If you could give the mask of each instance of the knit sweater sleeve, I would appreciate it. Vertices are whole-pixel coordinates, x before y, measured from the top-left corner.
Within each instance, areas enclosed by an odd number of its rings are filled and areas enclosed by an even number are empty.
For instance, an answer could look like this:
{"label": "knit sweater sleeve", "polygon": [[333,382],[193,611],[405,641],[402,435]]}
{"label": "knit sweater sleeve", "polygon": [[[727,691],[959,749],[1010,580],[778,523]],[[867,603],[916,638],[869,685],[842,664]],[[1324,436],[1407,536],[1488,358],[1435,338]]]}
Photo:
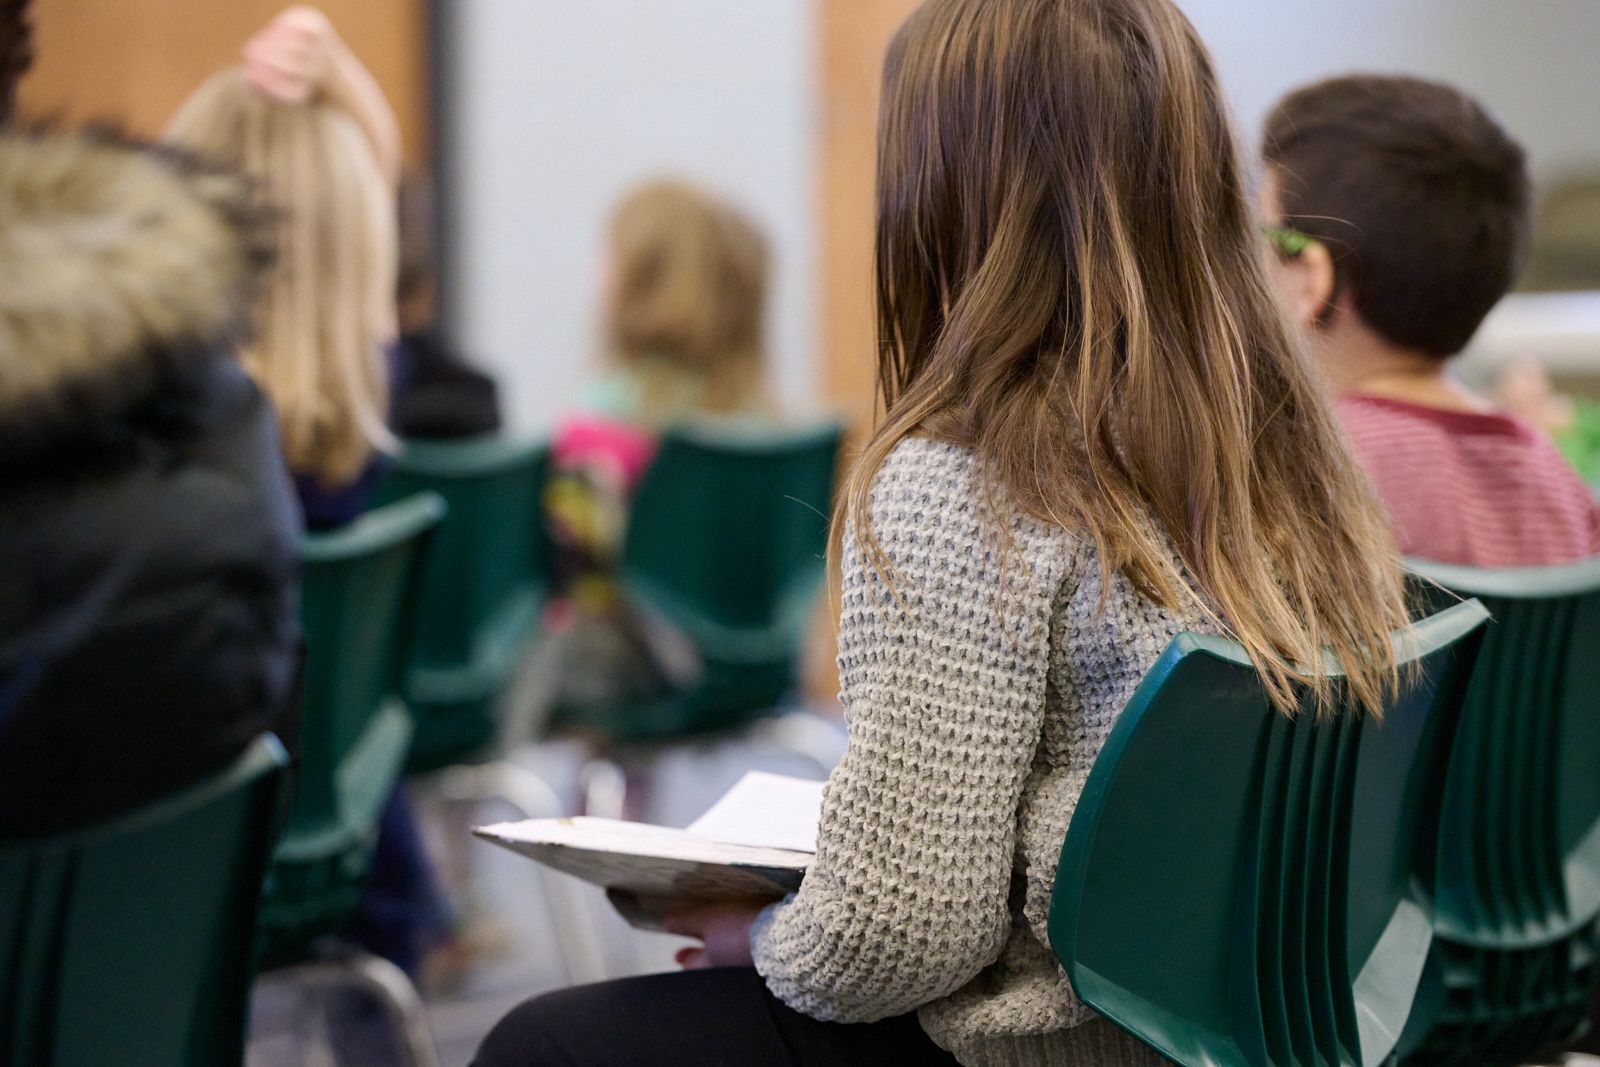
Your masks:
{"label": "knit sweater sleeve", "polygon": [[853,537],[845,541],[839,664],[849,735],[845,755],[826,786],[816,858],[796,896],[763,912],[752,933],[753,960],[775,995],[796,1009],[825,1020],[869,1021],[906,1012],[960,988],[1000,955],[1011,926],[1008,901],[1019,798],[1037,746],[1044,714],[1050,608],[1062,579],[1062,554],[1039,523],[1011,521],[1012,543],[1002,554],[986,524],[969,454],[949,446],[913,440],[900,445],[879,471],[872,494],[872,529],[890,564],[887,582]]}

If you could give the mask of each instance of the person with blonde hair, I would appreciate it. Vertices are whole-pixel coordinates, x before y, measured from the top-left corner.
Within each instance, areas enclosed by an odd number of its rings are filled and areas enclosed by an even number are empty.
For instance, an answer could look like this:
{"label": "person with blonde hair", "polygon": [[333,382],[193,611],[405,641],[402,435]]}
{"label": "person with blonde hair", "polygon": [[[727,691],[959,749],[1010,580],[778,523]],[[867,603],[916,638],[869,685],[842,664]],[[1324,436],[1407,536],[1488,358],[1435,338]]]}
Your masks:
{"label": "person with blonde hair", "polygon": [[769,271],[769,246],[759,227],[733,205],[688,182],[658,178],[636,187],[621,200],[610,220],[602,303],[605,368],[558,431],[553,442],[553,476],[545,498],[548,523],[557,552],[552,630],[575,646],[555,696],[558,707],[576,709],[592,704],[650,698],[686,682],[695,665],[668,633],[644,625],[624,601],[613,574],[633,491],[652,459],[659,433],[686,422],[759,422],[772,416],[765,385],[764,331]]}
{"label": "person with blonde hair", "polygon": [[771,906],[732,906],[667,916],[667,928],[698,940],[678,953],[685,971],[553,992],[514,1011],[483,1042],[476,1066],[744,1063],[1134,1066],[1162,1059],[1078,1002],[1051,950],[1046,923],[1062,841],[1092,766],[1135,687],[1178,632],[1225,633],[1243,645],[1278,711],[1333,707],[1332,680],[1299,667],[1337,656],[1354,702],[1378,714],[1400,684],[1391,633],[1407,621],[1399,556],[1383,512],[1349,453],[1319,375],[1277,307],[1222,92],[1205,46],[1173,0],[926,0],[895,34],[885,62],[878,142],[876,362],[883,416],[847,480],[839,520],[843,540],[839,656],[849,744],[824,793],[815,858],[796,894]]}
{"label": "person with blonde hair", "polygon": [[[277,408],[285,460],[294,477],[308,528],[341,526],[364,511],[396,440],[388,427],[397,331],[395,296],[397,250],[395,191],[400,169],[399,126],[380,88],[320,11],[299,5],[286,10],[246,43],[243,66],[214,75],[191,96],[170,125],[167,139],[252,177],[275,217],[276,262],[256,303],[256,340],[243,350],[243,363]],[[398,787],[383,814],[374,866],[349,936],[416,976],[423,953],[442,925],[441,906],[410,805]]]}
{"label": "person with blonde hair", "polygon": [[256,308],[257,338],[241,353],[245,365],[278,410],[285,457],[297,480],[309,527],[337,526],[361,511],[381,466],[373,461],[397,443],[388,427],[392,350],[397,333],[395,305],[396,245],[394,188],[400,166],[396,119],[375,83],[321,13],[307,7],[288,9],[246,44],[244,66],[217,73],[190,97],[168,128],[167,139],[255,178],[276,213],[277,261]]}

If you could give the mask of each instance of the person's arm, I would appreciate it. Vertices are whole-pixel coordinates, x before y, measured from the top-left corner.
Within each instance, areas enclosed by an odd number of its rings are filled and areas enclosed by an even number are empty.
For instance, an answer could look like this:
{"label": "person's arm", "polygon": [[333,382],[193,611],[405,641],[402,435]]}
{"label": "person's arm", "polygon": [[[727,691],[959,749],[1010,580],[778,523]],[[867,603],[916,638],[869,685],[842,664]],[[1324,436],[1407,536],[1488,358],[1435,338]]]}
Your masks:
{"label": "person's arm", "polygon": [[402,162],[401,139],[396,116],[375,79],[338,35],[331,22],[317,8],[301,5],[286,9],[245,44],[246,72],[252,83],[271,96],[292,103],[305,102],[320,92],[330,104],[348,113],[360,126],[391,189],[397,186]]}
{"label": "person's arm", "polygon": [[846,754],[827,784],[816,859],[796,896],[762,914],[750,936],[754,963],[776,995],[795,1008],[820,1019],[854,1022],[899,1015],[958,989],[998,957],[1012,929],[1008,901],[1019,798],[1035,754],[1045,708],[1050,612],[1067,564],[1056,537],[1034,522],[1017,520],[1004,562],[979,517],[982,497],[971,476],[970,461],[954,450],[919,442],[896,451],[880,471],[873,494],[874,531],[892,566],[892,591],[852,539],[846,544],[840,642],[841,685],[850,730]]}

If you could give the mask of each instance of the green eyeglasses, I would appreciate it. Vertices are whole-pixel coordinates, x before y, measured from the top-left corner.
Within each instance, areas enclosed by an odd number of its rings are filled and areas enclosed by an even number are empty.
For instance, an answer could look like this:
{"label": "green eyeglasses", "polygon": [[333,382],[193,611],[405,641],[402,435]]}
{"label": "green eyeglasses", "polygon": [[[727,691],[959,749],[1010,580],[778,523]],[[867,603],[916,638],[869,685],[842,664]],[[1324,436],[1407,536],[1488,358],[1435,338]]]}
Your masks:
{"label": "green eyeglasses", "polygon": [[1275,248],[1284,255],[1291,258],[1297,257],[1317,240],[1311,236],[1293,229],[1271,225],[1262,225],[1261,232]]}

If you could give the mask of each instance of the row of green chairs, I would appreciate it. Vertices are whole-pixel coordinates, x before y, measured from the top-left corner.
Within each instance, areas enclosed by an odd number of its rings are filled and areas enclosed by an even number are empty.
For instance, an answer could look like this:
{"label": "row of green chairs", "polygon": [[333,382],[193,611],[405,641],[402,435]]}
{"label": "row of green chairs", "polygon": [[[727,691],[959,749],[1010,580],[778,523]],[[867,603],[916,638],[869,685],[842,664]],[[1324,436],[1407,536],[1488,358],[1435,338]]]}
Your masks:
{"label": "row of green chairs", "polygon": [[307,534],[302,543],[302,622],[306,643],[297,772],[291,804],[268,871],[258,928],[258,961],[264,977],[303,988],[353,988],[373,998],[386,1012],[410,1067],[434,1067],[436,1060],[421,1001],[406,975],[387,961],[332,940],[353,916],[371,867],[383,811],[403,775],[414,732],[413,720],[400,695],[414,632],[414,610],[431,543],[448,513],[443,499],[424,492],[371,511],[333,532]]}
{"label": "row of green chairs", "polygon": [[830,423],[790,433],[719,427],[683,428],[666,436],[633,501],[622,556],[622,580],[629,597],[689,638],[700,658],[701,672],[693,686],[659,699],[561,710],[563,723],[584,728],[622,746],[728,733],[776,710],[796,687],[799,656],[811,612],[825,583],[827,534],[842,427]]}
{"label": "row of green chairs", "polygon": [[276,738],[264,736],[215,778],[107,824],[75,833],[0,848],[0,1063],[22,1067],[98,1067],[109,1064],[211,1067],[242,1062],[251,977],[257,970],[321,986],[355,986],[375,995],[391,1013],[412,1067],[431,1067],[436,1062],[415,991],[393,965],[352,952],[328,957],[317,945],[349,920],[370,866],[381,811],[402,772],[413,727],[397,694],[412,602],[428,537],[445,514],[442,500],[423,494],[371,513],[335,533],[308,535],[303,544],[302,620],[306,639],[299,752],[292,790],[286,787],[287,754]]}
{"label": "row of green chairs", "polygon": [[1186,635],[1176,639],[1136,692],[1095,764],[1064,841],[1050,917],[1051,942],[1079,998],[1176,1064],[1253,1067],[1373,1067],[1395,1063],[1513,1067],[1566,1048],[1583,1030],[1600,975],[1595,959],[1600,906],[1599,666],[1588,655],[1600,634],[1600,560],[1567,567],[1491,572],[1413,563],[1417,587],[1438,612],[1395,639],[1419,672],[1381,723],[1355,715],[1283,717],[1272,710],[1241,649],[1229,641]]}

